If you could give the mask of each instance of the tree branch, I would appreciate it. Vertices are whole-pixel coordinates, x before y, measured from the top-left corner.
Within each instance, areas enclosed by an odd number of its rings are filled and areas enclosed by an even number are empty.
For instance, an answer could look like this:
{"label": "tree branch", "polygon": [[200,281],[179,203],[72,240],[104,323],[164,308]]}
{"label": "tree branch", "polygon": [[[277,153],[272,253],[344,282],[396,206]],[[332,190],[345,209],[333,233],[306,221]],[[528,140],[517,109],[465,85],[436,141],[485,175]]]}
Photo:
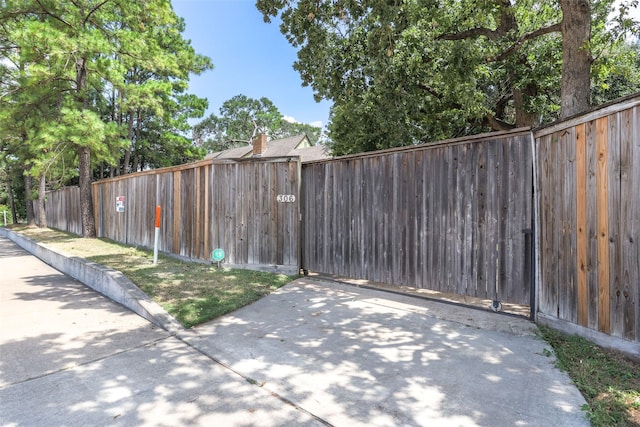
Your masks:
{"label": "tree branch", "polygon": [[490,126],[493,130],[497,131],[510,130],[515,128],[515,125],[506,122],[502,120],[498,119],[492,114],[488,113],[485,117],[484,120],[486,124]]}
{"label": "tree branch", "polygon": [[83,26],[84,26],[92,15],[94,13],[99,9],[110,0],[105,0],[100,3],[96,5],[93,9],[91,9],[83,21]]}
{"label": "tree branch", "polygon": [[45,13],[46,14],[57,20],[61,22],[68,27],[73,29],[72,25],[71,25],[63,19],[60,17],[55,15],[48,11],[44,5],[43,6],[40,0],[36,0],[36,1],[41,8]]}
{"label": "tree branch", "polygon": [[488,29],[489,28],[477,27],[479,28],[474,28],[460,32],[454,33],[443,34],[437,37],[437,39],[444,40],[462,40],[474,37],[485,36],[491,40],[495,40],[499,38],[499,34],[497,31]]}
{"label": "tree branch", "polygon": [[523,45],[527,41],[532,40],[541,36],[547,34],[554,32],[561,32],[561,22],[552,25],[548,27],[541,28],[537,30],[523,35],[514,43],[508,48],[499,55],[493,58],[489,58],[489,62],[499,61],[503,60]]}

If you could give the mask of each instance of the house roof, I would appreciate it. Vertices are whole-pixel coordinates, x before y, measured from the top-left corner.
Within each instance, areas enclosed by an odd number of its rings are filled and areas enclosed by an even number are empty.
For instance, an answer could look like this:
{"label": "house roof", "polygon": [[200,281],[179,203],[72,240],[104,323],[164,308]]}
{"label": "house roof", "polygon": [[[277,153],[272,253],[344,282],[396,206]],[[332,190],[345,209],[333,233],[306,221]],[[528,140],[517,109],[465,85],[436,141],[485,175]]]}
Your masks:
{"label": "house roof", "polygon": [[239,147],[226,150],[218,152],[211,153],[206,155],[205,159],[236,159],[244,157],[250,155],[252,151],[252,147],[248,144],[247,146]]}
{"label": "house roof", "polygon": [[[300,156],[302,162],[325,159],[331,157],[328,153],[326,147],[321,145],[313,146],[305,134],[295,136],[281,139],[268,141],[266,149],[261,155],[261,157],[275,157]],[[208,154],[204,159],[234,159],[247,158],[253,156],[253,147],[250,145],[245,146]]]}
{"label": "house roof", "polygon": [[302,163],[326,159],[331,157],[326,146],[320,145],[312,146],[295,150],[295,155],[299,155]]}

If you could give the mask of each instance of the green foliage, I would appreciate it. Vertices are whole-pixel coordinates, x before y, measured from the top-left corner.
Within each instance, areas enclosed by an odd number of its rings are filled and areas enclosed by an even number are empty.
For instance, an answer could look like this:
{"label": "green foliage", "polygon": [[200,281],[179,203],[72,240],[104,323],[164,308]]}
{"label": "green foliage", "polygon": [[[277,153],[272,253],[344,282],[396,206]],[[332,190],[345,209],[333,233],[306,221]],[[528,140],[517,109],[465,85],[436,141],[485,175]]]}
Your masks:
{"label": "green foliage", "polygon": [[285,120],[275,105],[268,98],[255,99],[239,94],[224,102],[219,111],[219,116],[212,114],[194,127],[194,141],[210,152],[214,152],[245,145],[250,143],[252,139],[260,133],[266,133],[272,140],[306,133],[312,143],[318,142],[321,136],[321,129],[307,124],[293,123]]}
{"label": "green foliage", "polygon": [[[12,217],[10,208],[6,205],[0,204],[0,225],[5,226],[13,223],[13,219]],[[5,217],[6,219],[6,225],[5,222]]]}
{"label": "green foliage", "polygon": [[544,339],[549,342],[554,349],[560,368],[567,371],[571,378],[588,402],[587,412],[593,426],[635,426],[640,420],[640,365],[616,353],[605,351],[586,339],[576,336],[568,336],[548,328],[541,328]]}
{"label": "green foliage", "polygon": [[[343,154],[430,141],[490,130],[502,130],[522,126],[534,126],[554,120],[559,115],[562,60],[563,52],[560,1],[519,0],[515,1],[435,0],[375,1],[257,0],[257,6],[267,22],[275,16],[281,21],[281,31],[299,52],[294,68],[299,71],[304,84],[313,87],[316,97],[334,100],[329,128],[334,154]],[[614,0],[592,2],[592,39],[589,48],[594,54],[594,83],[602,87],[612,73],[622,80],[614,85],[627,92],[636,86],[629,77],[638,66],[625,59],[626,73],[613,68],[626,53],[612,47],[639,26],[628,19],[628,2],[623,2],[612,25],[606,23]],[[610,91],[602,90],[598,99],[614,96],[623,90]]]}
{"label": "green foliage", "polygon": [[617,43],[601,53],[599,59],[593,69],[593,102],[597,105],[616,98],[632,94],[640,91],[640,40],[633,43]]}
{"label": "green foliage", "polygon": [[[17,219],[26,217],[26,200],[24,188],[23,168],[18,159],[9,152],[8,145],[8,139],[0,132],[0,203],[5,205],[10,204],[10,191],[13,195],[14,205],[16,209]],[[0,111],[0,122],[2,114]]]}
{"label": "green foliage", "polygon": [[189,75],[201,73],[212,67],[209,59],[195,53],[188,40],[183,39],[184,21],[175,15],[168,0],[152,0],[141,2],[84,0],[73,2],[63,2],[52,0],[8,0],[0,3],[0,38],[4,47],[0,52],[0,138],[5,151],[19,160],[28,173],[35,177],[45,173],[51,186],[57,186],[74,178],[79,172],[78,147],[90,147],[92,161],[81,167],[114,166],[130,154],[141,162],[136,167],[144,168],[201,158],[202,151],[191,147],[184,135],[190,130],[188,119],[202,117],[207,105],[206,100],[187,93]]}

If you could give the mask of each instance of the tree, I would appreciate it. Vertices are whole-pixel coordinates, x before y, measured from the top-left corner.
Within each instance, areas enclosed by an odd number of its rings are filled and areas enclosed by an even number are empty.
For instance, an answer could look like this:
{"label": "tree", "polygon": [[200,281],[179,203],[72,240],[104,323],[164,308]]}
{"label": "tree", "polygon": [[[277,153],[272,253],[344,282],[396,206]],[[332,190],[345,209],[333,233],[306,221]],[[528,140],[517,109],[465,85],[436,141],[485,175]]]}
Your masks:
{"label": "tree", "polygon": [[297,123],[285,120],[275,105],[268,98],[255,99],[239,94],[224,102],[219,111],[219,116],[212,114],[194,127],[193,138],[196,143],[211,152],[219,151],[250,143],[257,134],[264,133],[268,135],[270,139],[277,139],[306,133],[312,143],[316,143],[320,137],[321,129],[307,124]]}
{"label": "tree", "polygon": [[628,9],[621,7],[612,30],[606,24],[613,1],[559,0],[546,2],[535,0],[455,0],[328,1],[306,0],[257,0],[257,6],[267,22],[275,16],[281,20],[281,31],[298,50],[298,59],[293,67],[300,72],[304,84],[313,87],[316,97],[334,100],[329,128],[334,150],[338,154],[435,140],[488,130],[503,130],[524,126],[534,126],[584,110],[590,106],[590,71],[600,60],[594,52],[621,42],[626,34],[638,26],[628,19]]}
{"label": "tree", "polygon": [[[62,143],[66,157],[70,154],[76,164],[80,191],[80,205],[83,237],[95,237],[95,228],[91,192],[92,168],[103,161],[112,165],[114,156],[125,143],[132,144],[132,132],[125,132],[136,124],[136,135],[142,135],[143,116],[162,117],[163,126],[171,122],[172,128],[163,127],[161,134],[180,130],[180,125],[168,118],[170,114],[199,108],[176,106],[177,101],[184,93],[189,72],[200,72],[211,66],[208,59],[195,54],[189,43],[180,37],[185,25],[174,13],[168,0],[148,0],[143,2],[120,0],[82,0],[67,2],[52,0],[7,0],[0,3],[0,39],[3,43],[1,63],[10,58],[14,66],[3,66],[1,70],[11,83],[0,85],[0,103],[12,109],[13,114],[23,116],[27,132],[22,133],[22,142],[30,147],[30,155],[42,151],[43,157],[35,156],[35,162],[15,151],[25,165],[39,172],[50,170],[53,163],[48,162],[52,144]],[[127,114],[128,121],[112,120],[104,113],[106,93],[118,93],[119,111],[114,110],[111,119]],[[36,121],[33,114],[26,114],[33,105],[50,106],[45,120]]]}
{"label": "tree", "polygon": [[594,81],[592,92],[592,102],[596,105],[604,103],[610,100],[622,97],[638,91],[640,87],[640,40],[635,42],[615,45],[611,48],[599,53],[600,59],[598,62],[598,66],[593,68]]}
{"label": "tree", "polygon": [[306,134],[310,142],[314,145],[322,142],[322,128],[310,124],[297,122],[283,117],[280,123],[280,128],[273,131],[272,135],[273,139],[279,139],[304,134]]}
{"label": "tree", "polygon": [[[125,149],[122,167],[122,174],[157,165],[152,159],[159,149],[164,155],[160,163],[166,165],[171,159],[176,157],[176,152],[166,157],[166,151],[172,151],[171,147],[176,147],[191,154],[185,160],[192,160],[200,154],[198,150],[189,146],[189,141],[180,135],[189,129],[188,119],[202,117],[207,106],[207,100],[185,93],[190,73],[199,74],[213,67],[208,57],[196,54],[188,42],[180,36],[185,29],[184,19],[178,17],[173,23],[147,29],[157,46],[152,57],[141,61],[141,54],[134,57],[123,56],[122,60],[128,70],[125,76],[125,84],[116,88],[110,108],[111,115],[121,124],[127,128],[127,139],[131,144]],[[140,159],[152,160],[150,164],[141,164]]]}

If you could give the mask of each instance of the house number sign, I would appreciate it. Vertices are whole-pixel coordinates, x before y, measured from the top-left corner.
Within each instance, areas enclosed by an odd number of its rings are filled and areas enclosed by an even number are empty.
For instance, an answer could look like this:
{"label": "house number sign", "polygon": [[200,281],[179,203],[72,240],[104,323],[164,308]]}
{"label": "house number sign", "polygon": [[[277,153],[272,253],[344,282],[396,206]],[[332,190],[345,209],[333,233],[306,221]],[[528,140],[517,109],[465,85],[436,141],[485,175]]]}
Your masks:
{"label": "house number sign", "polygon": [[279,195],[281,194],[277,195],[277,202],[282,203],[293,203],[297,200],[296,199],[295,195]]}

